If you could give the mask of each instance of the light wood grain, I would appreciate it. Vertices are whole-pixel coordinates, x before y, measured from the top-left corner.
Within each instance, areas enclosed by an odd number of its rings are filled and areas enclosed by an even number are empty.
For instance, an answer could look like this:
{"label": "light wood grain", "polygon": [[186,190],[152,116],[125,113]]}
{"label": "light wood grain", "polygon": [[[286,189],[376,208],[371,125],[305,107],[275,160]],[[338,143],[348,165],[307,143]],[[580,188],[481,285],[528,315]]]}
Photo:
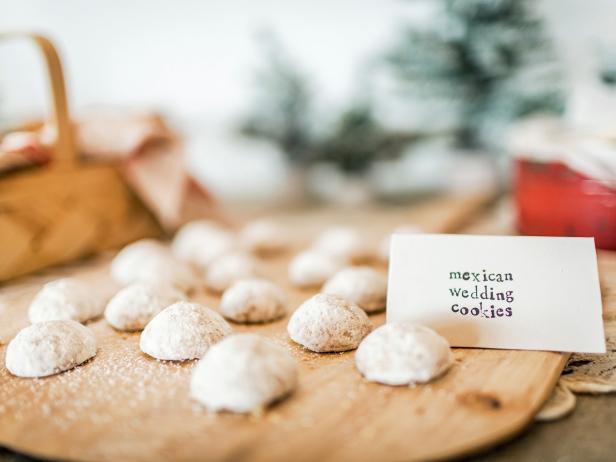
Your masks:
{"label": "light wood grain", "polygon": [[[546,352],[454,349],[455,365],[447,375],[431,384],[415,387],[388,387],[366,382],[354,368],[354,352],[321,355],[304,350],[287,339],[285,319],[276,323],[251,327],[234,325],[236,331],[260,332],[289,349],[300,365],[300,387],[294,395],[259,415],[241,416],[228,414],[210,415],[188,398],[188,383],[194,362],[178,363],[154,361],[138,351],[138,334],[120,334],[100,320],[90,324],[100,343],[97,356],[86,364],[60,375],[38,380],[19,379],[11,376],[3,367],[0,371],[0,443],[15,449],[45,457],[96,460],[242,460],[269,461],[420,460],[452,457],[495,444],[519,432],[531,419],[551,391],[564,365],[564,355]],[[415,222],[432,231],[453,231],[478,210],[478,203],[462,199],[445,199],[422,206],[390,212],[366,210],[345,213],[317,211],[280,217],[293,230],[300,248],[324,225],[345,222],[361,225],[368,235],[367,242],[373,242],[397,224]],[[267,274],[285,287],[294,307],[311,295],[311,291],[298,291],[289,286],[286,276],[287,257],[263,261]],[[39,281],[8,287],[1,293],[9,303],[13,317],[22,312]],[[110,290],[112,286],[108,279],[106,258],[73,272]],[[220,299],[201,290],[194,298],[216,308]],[[384,321],[382,314],[370,317],[376,326]],[[4,357],[4,347],[0,349],[0,359]]]}

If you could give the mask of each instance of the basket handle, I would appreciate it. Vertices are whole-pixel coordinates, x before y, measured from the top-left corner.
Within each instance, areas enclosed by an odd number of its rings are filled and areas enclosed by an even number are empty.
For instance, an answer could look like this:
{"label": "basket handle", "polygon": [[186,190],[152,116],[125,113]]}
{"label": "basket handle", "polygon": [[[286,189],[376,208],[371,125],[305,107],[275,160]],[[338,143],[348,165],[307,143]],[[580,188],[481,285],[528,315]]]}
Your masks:
{"label": "basket handle", "polygon": [[5,32],[0,34],[0,39],[26,38],[34,42],[44,57],[51,91],[53,107],[51,121],[56,130],[56,137],[53,149],[53,156],[52,167],[69,168],[75,167],[77,158],[72,126],[69,115],[64,77],[61,63],[57,52],[50,40],[38,34],[23,32]]}

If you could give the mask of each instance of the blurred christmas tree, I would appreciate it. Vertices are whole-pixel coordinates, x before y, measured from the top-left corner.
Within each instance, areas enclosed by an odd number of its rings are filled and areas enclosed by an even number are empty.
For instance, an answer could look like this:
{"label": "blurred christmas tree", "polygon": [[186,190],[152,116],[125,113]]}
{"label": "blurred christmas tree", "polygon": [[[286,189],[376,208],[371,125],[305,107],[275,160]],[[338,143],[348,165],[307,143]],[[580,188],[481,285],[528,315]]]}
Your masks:
{"label": "blurred christmas tree", "polygon": [[398,157],[409,143],[417,139],[418,135],[411,133],[398,133],[386,129],[376,121],[370,104],[365,102],[352,105],[340,114],[332,128],[315,144],[315,152],[318,160],[335,164],[343,171],[352,174],[360,174],[368,170],[375,160],[391,159]]}
{"label": "blurred christmas tree", "polygon": [[386,61],[400,92],[405,96],[409,104],[420,100],[447,104],[456,114],[457,126],[455,132],[456,143],[461,147],[470,149],[485,148],[498,150],[503,144],[504,131],[513,120],[535,112],[561,112],[563,107],[563,98],[558,67],[550,43],[545,35],[543,24],[532,9],[532,0],[440,0],[441,10],[426,29],[410,28],[404,31],[398,42],[388,54]]}
{"label": "blurred christmas tree", "polygon": [[256,72],[256,84],[259,90],[253,108],[241,125],[240,129],[243,134],[268,140],[279,146],[293,164],[309,164],[314,156],[314,152],[312,144],[311,113],[311,93],[308,87],[308,82],[302,73],[295,68],[273,36],[266,34],[261,37],[263,46],[266,52],[266,65]]}
{"label": "blurred christmas tree", "polygon": [[[267,63],[257,76],[258,95],[253,109],[243,122],[241,130],[244,134],[268,140],[278,145],[294,165],[308,165],[322,161],[333,163],[346,173],[360,174],[368,170],[374,161],[399,156],[410,143],[420,138],[444,134],[438,123],[438,108],[447,108],[446,119],[454,121],[452,129],[447,125],[446,135],[453,135],[456,146],[465,149],[499,151],[504,145],[505,131],[514,120],[536,112],[562,112],[563,100],[559,67],[541,21],[535,14],[530,0],[438,0],[439,11],[426,27],[407,27],[396,42],[378,61],[395,86],[395,101],[410,109],[425,107],[427,112],[422,118],[429,123],[422,127],[410,125],[403,131],[391,129],[388,123],[376,116],[370,91],[365,91],[338,114],[325,117],[314,112],[314,98],[306,78],[284,54],[282,48],[271,35],[266,37]],[[360,80],[370,73],[359,72]],[[325,119],[332,122],[323,125]]]}
{"label": "blurred christmas tree", "polygon": [[240,131],[246,135],[267,140],[278,146],[293,165],[304,166],[319,162],[327,162],[335,165],[341,170],[350,174],[361,174],[367,171],[375,160],[399,156],[407,144],[416,138],[414,134],[392,132],[385,129],[374,117],[370,101],[363,97],[351,102],[341,113],[327,118],[334,121],[325,127],[316,128],[318,117],[315,113],[312,95],[307,78],[295,68],[273,35],[264,35],[263,40],[267,55],[266,66],[257,72],[257,82],[258,92],[252,110],[241,124]]}

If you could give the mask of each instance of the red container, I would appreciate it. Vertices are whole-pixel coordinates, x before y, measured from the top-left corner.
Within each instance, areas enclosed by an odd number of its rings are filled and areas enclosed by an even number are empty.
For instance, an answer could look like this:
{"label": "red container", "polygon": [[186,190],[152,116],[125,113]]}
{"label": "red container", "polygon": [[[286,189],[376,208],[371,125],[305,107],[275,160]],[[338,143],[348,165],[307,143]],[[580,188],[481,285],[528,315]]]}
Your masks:
{"label": "red container", "polygon": [[516,159],[514,169],[514,197],[517,210],[517,224],[519,232],[526,235],[594,237],[597,248],[616,250],[616,189],[578,173],[560,162],[539,162],[523,159]]}

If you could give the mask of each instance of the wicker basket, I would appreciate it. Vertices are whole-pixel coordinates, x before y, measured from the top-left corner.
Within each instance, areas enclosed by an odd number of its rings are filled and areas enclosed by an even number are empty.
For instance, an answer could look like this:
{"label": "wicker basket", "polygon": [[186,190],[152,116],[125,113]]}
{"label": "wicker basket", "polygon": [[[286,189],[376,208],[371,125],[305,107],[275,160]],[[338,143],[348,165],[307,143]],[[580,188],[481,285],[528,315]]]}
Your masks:
{"label": "wicker basket", "polygon": [[42,52],[47,67],[53,101],[53,111],[50,122],[56,127],[57,136],[52,155],[52,162],[45,167],[28,169],[0,177],[0,282],[52,265],[95,253],[104,249],[115,248],[142,237],[159,236],[162,232],[155,219],[127,186],[115,168],[110,165],[80,161],[76,149],[68,109],[62,69],[57,53],[51,42],[42,36],[20,33],[0,34],[0,39],[25,38],[32,40]]}

